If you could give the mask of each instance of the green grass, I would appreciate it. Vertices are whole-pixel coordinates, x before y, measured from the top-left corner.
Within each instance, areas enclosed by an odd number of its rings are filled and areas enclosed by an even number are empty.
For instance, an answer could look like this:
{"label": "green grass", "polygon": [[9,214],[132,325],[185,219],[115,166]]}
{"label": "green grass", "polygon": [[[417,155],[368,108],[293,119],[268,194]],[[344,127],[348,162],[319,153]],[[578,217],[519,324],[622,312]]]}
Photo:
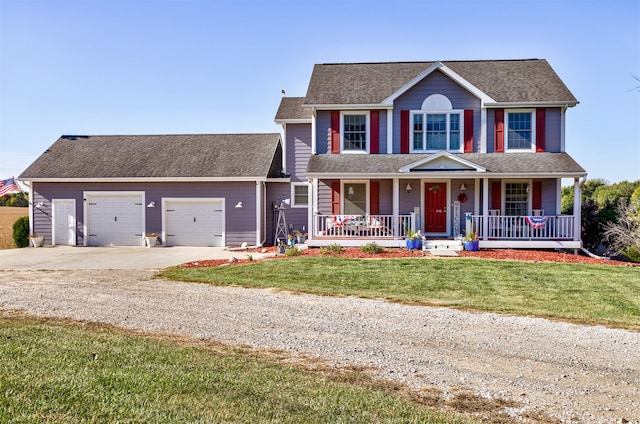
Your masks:
{"label": "green grass", "polygon": [[[82,325],[54,320],[41,320],[0,315],[0,422],[42,423],[93,422],[125,422],[129,423],[156,422],[311,423],[357,423],[372,422],[395,423],[457,423],[470,422],[434,411],[396,395],[390,395],[353,371],[351,377],[333,378],[331,373],[315,373],[277,363],[256,352],[177,339],[143,336],[96,325]],[[359,385],[342,380],[361,380]]]}
{"label": "green grass", "polygon": [[553,318],[577,322],[627,328],[636,330],[640,329],[640,272],[638,268],[601,265],[526,262],[467,259],[397,259],[365,260],[338,258],[298,257],[280,260],[267,260],[239,266],[194,269],[170,268],[161,273],[161,277],[178,280],[250,287],[271,287],[286,290],[333,296],[352,295],[368,298],[383,298],[399,302],[435,305],[494,312]]}

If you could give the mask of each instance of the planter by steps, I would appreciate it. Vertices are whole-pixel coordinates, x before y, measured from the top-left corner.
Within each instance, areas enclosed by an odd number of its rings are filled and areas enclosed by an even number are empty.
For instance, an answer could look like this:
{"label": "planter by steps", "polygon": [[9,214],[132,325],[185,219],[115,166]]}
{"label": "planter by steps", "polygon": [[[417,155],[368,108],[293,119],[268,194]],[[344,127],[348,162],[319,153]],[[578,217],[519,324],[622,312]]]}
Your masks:
{"label": "planter by steps", "polygon": [[470,241],[464,241],[464,249],[467,251],[478,251],[479,249],[479,241],[477,240],[474,240]]}

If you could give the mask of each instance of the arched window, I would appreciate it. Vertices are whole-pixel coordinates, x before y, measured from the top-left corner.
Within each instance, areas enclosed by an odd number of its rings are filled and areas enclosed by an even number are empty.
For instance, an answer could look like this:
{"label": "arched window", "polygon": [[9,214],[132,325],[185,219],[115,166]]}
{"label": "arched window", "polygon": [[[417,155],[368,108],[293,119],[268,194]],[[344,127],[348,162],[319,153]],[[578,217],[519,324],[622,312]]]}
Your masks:
{"label": "arched window", "polygon": [[411,117],[412,130],[411,135],[411,151],[416,153],[425,152],[432,152],[444,150],[458,152],[462,151],[461,134],[461,130],[463,127],[463,110],[454,110],[451,101],[445,96],[441,94],[432,94],[425,99],[422,104],[421,110],[411,110]]}

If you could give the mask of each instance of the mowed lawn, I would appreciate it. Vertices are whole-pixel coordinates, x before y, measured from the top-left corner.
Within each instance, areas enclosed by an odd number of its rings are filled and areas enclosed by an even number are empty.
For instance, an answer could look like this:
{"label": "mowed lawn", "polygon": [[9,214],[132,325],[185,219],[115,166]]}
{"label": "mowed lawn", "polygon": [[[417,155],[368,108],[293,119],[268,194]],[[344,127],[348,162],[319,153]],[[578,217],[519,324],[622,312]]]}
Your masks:
{"label": "mowed lawn", "polygon": [[636,267],[540,262],[505,261],[465,258],[423,258],[370,260],[333,257],[297,257],[282,259],[258,261],[240,265],[194,269],[175,267],[162,271],[161,278],[214,284],[264,288],[268,287],[291,291],[334,296],[350,295],[368,298],[382,298],[398,302],[551,318],[589,324],[599,324],[636,330],[640,330],[640,268]]}
{"label": "mowed lawn", "polygon": [[13,225],[18,218],[29,215],[29,209],[26,207],[10,207],[0,206],[0,249],[12,248],[16,247],[13,241]]}
{"label": "mowed lawn", "polygon": [[441,414],[425,404],[471,411],[480,408],[489,418],[510,403],[461,395],[447,400],[435,391],[412,395],[412,400],[399,394],[403,390],[400,386],[372,381],[357,370],[334,371],[320,363],[314,363],[314,369],[281,364],[266,353],[232,348],[196,340],[135,334],[94,324],[18,317],[0,313],[0,422],[40,423],[115,422],[138,423],[437,423],[471,423],[450,412]]}

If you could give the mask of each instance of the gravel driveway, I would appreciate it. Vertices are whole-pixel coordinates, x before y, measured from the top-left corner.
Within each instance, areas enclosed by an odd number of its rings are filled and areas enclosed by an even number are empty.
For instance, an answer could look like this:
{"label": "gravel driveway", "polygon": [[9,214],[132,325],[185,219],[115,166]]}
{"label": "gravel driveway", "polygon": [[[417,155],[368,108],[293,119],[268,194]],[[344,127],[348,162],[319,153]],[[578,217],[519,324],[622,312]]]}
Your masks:
{"label": "gravel driveway", "polygon": [[513,414],[537,410],[566,422],[640,422],[640,333],[599,327],[582,326],[539,319],[457,311],[444,308],[399,305],[375,300],[294,295],[266,290],[219,287],[154,280],[152,271],[111,270],[101,271],[0,271],[0,310],[20,309],[34,315],[60,317],[109,323],[122,327],[213,339],[230,344],[244,344],[256,347],[281,349],[325,359],[339,366],[354,365],[367,366],[375,376],[398,381],[416,388],[437,388],[451,394],[465,387],[482,396],[517,400],[521,406],[509,410]]}

